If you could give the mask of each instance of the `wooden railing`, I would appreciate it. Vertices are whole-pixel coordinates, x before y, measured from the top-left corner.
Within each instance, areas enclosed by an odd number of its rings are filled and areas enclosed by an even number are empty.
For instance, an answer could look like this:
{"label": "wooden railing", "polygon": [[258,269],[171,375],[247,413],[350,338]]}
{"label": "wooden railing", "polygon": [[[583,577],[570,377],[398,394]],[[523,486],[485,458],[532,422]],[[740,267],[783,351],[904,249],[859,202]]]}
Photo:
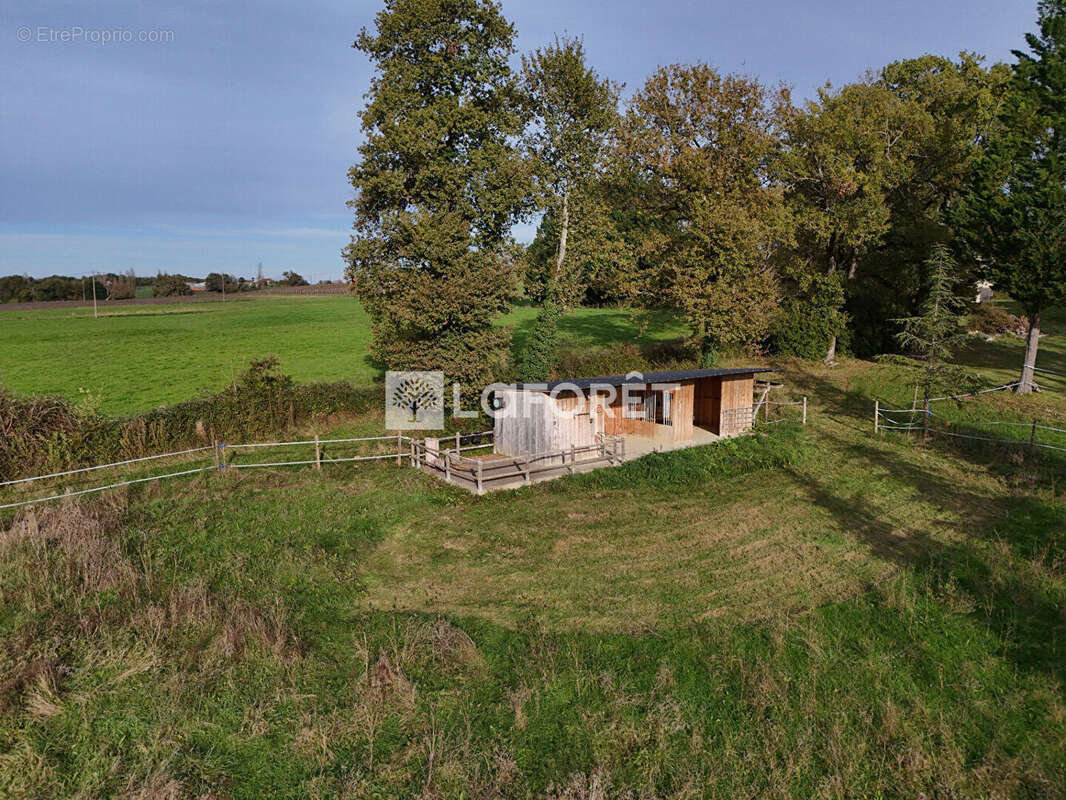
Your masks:
{"label": "wooden railing", "polygon": [[[508,488],[517,485],[530,485],[535,481],[575,472],[580,468],[623,462],[625,455],[623,437],[598,434],[593,444],[552,451],[514,456],[494,454],[487,458],[473,458],[463,455],[464,451],[492,448],[491,432],[458,437],[454,448],[429,447],[424,440],[412,440],[410,446],[411,466],[434,473],[448,482],[465,487],[479,494],[497,488]],[[478,438],[476,443],[463,447],[463,438]]]}

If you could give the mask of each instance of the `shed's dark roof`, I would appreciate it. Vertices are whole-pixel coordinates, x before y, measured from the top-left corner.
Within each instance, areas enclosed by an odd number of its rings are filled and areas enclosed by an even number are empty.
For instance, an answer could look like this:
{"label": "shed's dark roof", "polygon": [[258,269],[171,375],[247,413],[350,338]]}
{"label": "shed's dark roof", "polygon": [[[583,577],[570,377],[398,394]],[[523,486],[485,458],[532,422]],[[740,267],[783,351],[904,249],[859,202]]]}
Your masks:
{"label": "shed's dark roof", "polygon": [[518,383],[516,388],[549,391],[562,385],[575,386],[581,389],[587,389],[594,385],[602,385],[619,386],[625,384],[667,383],[709,377],[727,376],[777,371],[773,368],[761,367],[746,367],[740,368],[679,370],[592,377],[554,381],[543,384]]}

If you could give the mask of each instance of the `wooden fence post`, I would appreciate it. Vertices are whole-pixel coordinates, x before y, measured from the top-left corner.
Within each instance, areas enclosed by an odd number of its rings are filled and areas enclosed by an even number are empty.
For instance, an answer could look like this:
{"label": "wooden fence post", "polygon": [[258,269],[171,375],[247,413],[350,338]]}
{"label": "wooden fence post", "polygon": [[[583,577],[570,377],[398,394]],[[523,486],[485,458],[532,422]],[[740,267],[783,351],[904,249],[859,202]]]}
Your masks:
{"label": "wooden fence post", "polygon": [[875,434],[879,433],[879,417],[880,413],[879,408],[879,400],[875,400],[874,427]]}
{"label": "wooden fence post", "polygon": [[805,427],[807,423],[807,396],[804,396],[802,400],[802,425]]}
{"label": "wooden fence post", "polygon": [[449,451],[445,450],[443,454],[445,462],[445,476],[447,482],[451,482],[451,471],[450,456]]}
{"label": "wooden fence post", "polygon": [[396,462],[397,466],[402,465],[402,456],[403,452],[402,439],[402,435],[399,431],[397,434],[397,449]]}
{"label": "wooden fence post", "polygon": [[415,446],[415,442],[412,437],[410,444],[409,463],[410,467],[416,467],[415,452],[416,454]]}
{"label": "wooden fence post", "polygon": [[477,467],[476,484],[478,495],[483,494],[483,461],[479,458]]}
{"label": "wooden fence post", "polygon": [[458,431],[455,436],[456,444],[456,452],[461,454],[461,439],[460,434]]}
{"label": "wooden fence post", "polygon": [[321,471],[321,450],[319,436],[317,432],[315,434],[315,466],[318,471]]}

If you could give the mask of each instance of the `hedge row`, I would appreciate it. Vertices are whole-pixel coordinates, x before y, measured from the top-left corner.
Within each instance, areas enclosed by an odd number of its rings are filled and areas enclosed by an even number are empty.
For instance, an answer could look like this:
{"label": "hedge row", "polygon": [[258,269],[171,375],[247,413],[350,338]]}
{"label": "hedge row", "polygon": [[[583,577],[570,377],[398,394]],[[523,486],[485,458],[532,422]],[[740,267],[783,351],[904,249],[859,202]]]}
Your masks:
{"label": "hedge row", "polygon": [[338,413],[363,414],[381,403],[381,388],[357,386],[347,382],[299,384],[280,372],[275,357],[254,361],[233,385],[218,393],[160,408],[132,418],[113,418],[80,408],[64,397],[19,397],[0,387],[0,481],[208,444],[217,440],[237,442],[275,435],[305,421]]}

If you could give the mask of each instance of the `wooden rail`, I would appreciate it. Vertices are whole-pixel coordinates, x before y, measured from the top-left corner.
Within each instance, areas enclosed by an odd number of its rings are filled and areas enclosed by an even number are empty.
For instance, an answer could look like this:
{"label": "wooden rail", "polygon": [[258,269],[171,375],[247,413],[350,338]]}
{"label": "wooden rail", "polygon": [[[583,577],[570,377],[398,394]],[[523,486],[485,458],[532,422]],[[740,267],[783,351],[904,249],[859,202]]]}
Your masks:
{"label": "wooden rail", "polygon": [[[477,494],[498,489],[513,488],[599,466],[620,464],[624,458],[624,441],[621,436],[601,436],[594,444],[553,451],[515,456],[493,455],[485,458],[473,458],[463,455],[462,451],[492,447],[492,442],[451,449],[443,449],[427,446],[424,440],[412,440],[410,447],[410,466],[435,474],[450,483],[461,486]],[[483,438],[491,438],[491,434],[479,434]]]}

